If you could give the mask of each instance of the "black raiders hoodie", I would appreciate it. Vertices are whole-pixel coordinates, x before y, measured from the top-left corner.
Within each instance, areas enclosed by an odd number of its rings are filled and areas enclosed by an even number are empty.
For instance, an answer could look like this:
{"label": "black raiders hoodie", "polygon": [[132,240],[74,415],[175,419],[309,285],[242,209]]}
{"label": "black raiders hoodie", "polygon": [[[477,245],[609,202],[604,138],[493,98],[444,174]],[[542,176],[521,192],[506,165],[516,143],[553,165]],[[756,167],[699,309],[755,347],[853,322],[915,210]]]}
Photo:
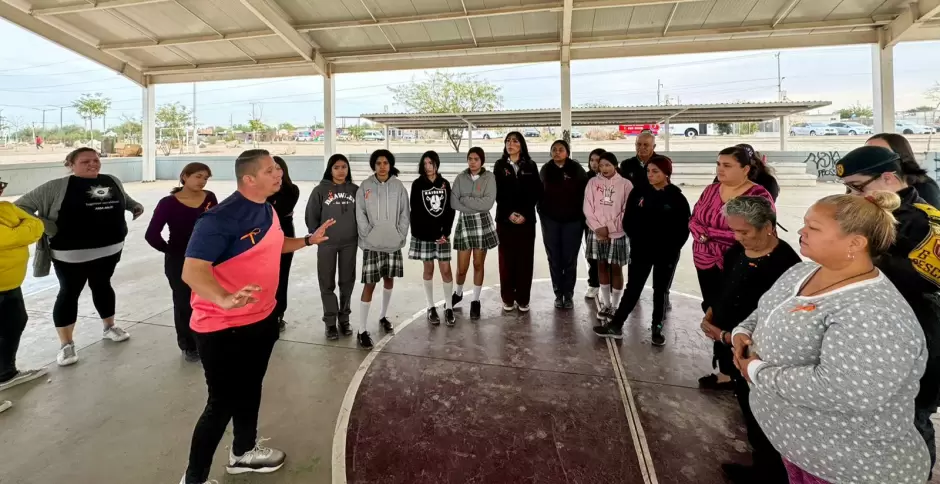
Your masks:
{"label": "black raiders hoodie", "polygon": [[410,194],[410,221],[411,235],[418,240],[431,241],[437,240],[444,236],[450,236],[455,215],[455,211],[451,205],[451,197],[452,189],[449,181],[438,175],[432,183],[425,175],[418,178],[412,183]]}

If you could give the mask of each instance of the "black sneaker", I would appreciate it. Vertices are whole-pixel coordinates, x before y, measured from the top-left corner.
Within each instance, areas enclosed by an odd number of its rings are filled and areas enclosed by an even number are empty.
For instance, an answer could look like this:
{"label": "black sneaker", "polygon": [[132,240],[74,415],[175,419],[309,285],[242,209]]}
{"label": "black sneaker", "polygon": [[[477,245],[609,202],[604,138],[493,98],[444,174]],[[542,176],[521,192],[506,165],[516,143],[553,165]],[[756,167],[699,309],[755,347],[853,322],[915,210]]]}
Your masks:
{"label": "black sneaker", "polygon": [[185,361],[192,363],[199,362],[200,358],[199,354],[197,350],[187,350],[183,352]]}
{"label": "black sneaker", "polygon": [[564,298],[561,296],[556,296],[554,303],[554,307],[558,309],[560,309],[564,307]]}
{"label": "black sneaker", "polygon": [[458,295],[455,291],[452,296],[452,306],[455,306],[461,302],[463,298],[463,295]]}
{"label": "black sneaker", "polygon": [[722,470],[729,481],[735,484],[749,484],[755,482],[759,482],[758,476],[753,467],[735,463],[723,463],[721,466]]}
{"label": "black sneaker", "polygon": [[566,309],[573,309],[574,305],[572,297],[569,295],[565,295],[563,298],[563,308]]}
{"label": "black sneaker", "polygon": [[394,327],[390,321],[386,318],[382,317],[379,322],[382,329],[387,333],[391,333],[394,331]]}
{"label": "black sneaker", "polygon": [[367,350],[373,348],[373,344],[371,336],[368,332],[357,333],[357,342],[360,347]]}
{"label": "black sneaker", "polygon": [[622,339],[623,337],[622,329],[616,328],[611,327],[606,325],[600,325],[593,328],[594,333],[598,336],[604,338],[618,339]]}
{"label": "black sneaker", "polygon": [[481,305],[480,301],[472,301],[470,309],[470,318],[474,320],[480,319],[481,315]]}
{"label": "black sneaker", "polygon": [[432,307],[427,309],[427,321],[432,325],[436,326],[440,324],[440,319],[436,310],[436,307]]}
{"label": "black sneaker", "polygon": [[666,340],[662,332],[662,326],[658,325],[653,328],[651,341],[654,346],[665,346]]}
{"label": "black sneaker", "polygon": [[344,336],[349,336],[353,334],[350,323],[348,322],[340,322],[339,325],[339,330],[342,334]]}
{"label": "black sneaker", "polygon": [[337,328],[335,325],[331,325],[326,328],[326,336],[327,340],[333,341],[339,339],[339,333]]}
{"label": "black sneaker", "polygon": [[278,322],[279,332],[284,332],[286,329],[286,323],[284,319],[282,318],[278,318]]}
{"label": "black sneaker", "polygon": [[450,327],[456,326],[455,325],[456,320],[455,318],[454,311],[451,309],[445,309],[444,316],[445,320],[445,324]]}

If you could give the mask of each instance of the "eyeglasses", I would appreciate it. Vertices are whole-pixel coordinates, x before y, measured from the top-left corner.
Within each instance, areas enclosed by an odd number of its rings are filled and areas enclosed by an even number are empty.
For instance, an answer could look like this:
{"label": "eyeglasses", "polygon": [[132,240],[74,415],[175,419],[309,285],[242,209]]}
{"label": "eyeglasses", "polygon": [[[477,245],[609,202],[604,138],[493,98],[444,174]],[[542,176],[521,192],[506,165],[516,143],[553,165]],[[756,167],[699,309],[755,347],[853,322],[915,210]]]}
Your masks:
{"label": "eyeglasses", "polygon": [[867,181],[860,183],[853,183],[851,182],[847,183],[843,183],[847,189],[847,193],[855,192],[860,193],[864,193],[865,188],[875,181],[881,177],[881,174],[871,176]]}

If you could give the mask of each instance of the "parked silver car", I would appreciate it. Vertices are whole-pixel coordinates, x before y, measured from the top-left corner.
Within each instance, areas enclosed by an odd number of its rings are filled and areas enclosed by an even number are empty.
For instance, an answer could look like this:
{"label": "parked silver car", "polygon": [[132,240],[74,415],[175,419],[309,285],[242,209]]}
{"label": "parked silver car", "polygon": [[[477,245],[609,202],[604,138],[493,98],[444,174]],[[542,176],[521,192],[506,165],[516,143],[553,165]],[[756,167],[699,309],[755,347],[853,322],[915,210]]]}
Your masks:
{"label": "parked silver car", "polygon": [[837,129],[824,123],[796,123],[791,126],[790,133],[791,136],[800,135],[819,136],[824,135],[837,135],[839,134]]}
{"label": "parked silver car", "polygon": [[839,135],[869,135],[873,134],[873,130],[871,127],[855,122],[835,122],[828,125],[837,129]]}

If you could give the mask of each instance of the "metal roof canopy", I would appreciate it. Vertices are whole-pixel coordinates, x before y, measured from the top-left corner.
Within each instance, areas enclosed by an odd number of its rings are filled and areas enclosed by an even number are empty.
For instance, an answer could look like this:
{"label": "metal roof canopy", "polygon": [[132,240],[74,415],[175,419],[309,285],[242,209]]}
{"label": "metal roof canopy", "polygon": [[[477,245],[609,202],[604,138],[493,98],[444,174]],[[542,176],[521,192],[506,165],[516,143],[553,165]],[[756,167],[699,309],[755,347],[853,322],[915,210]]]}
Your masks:
{"label": "metal roof canopy", "polygon": [[893,45],[904,40],[940,40],[940,0],[319,0],[0,0],[0,16],[121,74],[140,85],[185,82],[501,64],[511,64],[603,58],[859,44]]}
{"label": "metal roof canopy", "polygon": [[[778,118],[830,105],[829,101],[813,101],[809,102],[785,102],[651,106],[612,107],[608,108],[573,108],[571,112],[572,126],[592,126],[658,122],[685,123],[758,122]],[[529,127],[561,126],[561,109],[547,109],[542,110],[515,110],[459,113],[439,113],[363,114],[359,117],[375,123],[400,129],[428,129],[459,128],[471,125],[477,128]]]}

